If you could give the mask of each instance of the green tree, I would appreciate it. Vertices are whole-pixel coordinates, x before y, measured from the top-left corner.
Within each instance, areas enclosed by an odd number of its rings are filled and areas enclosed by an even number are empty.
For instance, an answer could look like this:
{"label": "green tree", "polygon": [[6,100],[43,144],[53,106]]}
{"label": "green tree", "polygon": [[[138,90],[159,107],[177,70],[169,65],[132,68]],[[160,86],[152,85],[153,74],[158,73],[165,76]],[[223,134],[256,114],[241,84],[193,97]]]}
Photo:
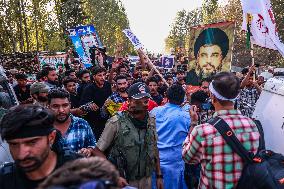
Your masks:
{"label": "green tree", "polygon": [[119,43],[125,42],[125,50],[129,52],[135,51],[122,32],[123,29],[129,28],[129,22],[122,3],[118,0],[41,0],[1,0],[0,5],[0,53],[9,53],[19,51],[65,51],[71,44],[69,38],[65,34],[68,28],[82,25],[91,24],[96,27],[103,43],[111,54],[115,51],[115,47]]}
{"label": "green tree", "polygon": [[188,46],[187,40],[190,27],[198,25],[202,23],[203,16],[202,18],[202,10],[200,9],[195,9],[193,10],[188,12],[184,10],[177,12],[177,14],[175,19],[171,27],[170,33],[168,37],[165,40],[166,48],[166,52],[170,52],[171,47],[172,48],[173,48],[176,52],[178,48],[187,48]]}

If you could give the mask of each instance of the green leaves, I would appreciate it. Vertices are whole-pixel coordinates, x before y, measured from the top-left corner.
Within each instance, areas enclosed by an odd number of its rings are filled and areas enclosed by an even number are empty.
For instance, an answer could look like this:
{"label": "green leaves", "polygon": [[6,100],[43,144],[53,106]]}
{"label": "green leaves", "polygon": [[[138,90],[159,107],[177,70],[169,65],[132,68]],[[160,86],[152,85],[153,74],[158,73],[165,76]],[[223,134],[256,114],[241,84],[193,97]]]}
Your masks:
{"label": "green leaves", "polygon": [[177,12],[176,17],[173,24],[172,23],[171,30],[169,36],[165,39],[166,47],[166,51],[169,52],[172,47],[176,52],[179,48],[179,47],[186,48],[188,45],[188,40],[187,40],[190,27],[194,26],[199,25],[202,23],[203,15],[202,16],[202,11],[199,7],[198,9],[194,9],[193,11],[188,12],[184,10]]}
{"label": "green leaves", "polygon": [[68,28],[83,25],[90,24],[94,25],[97,29],[102,41],[107,48],[110,54],[114,53],[116,44],[124,42],[124,50],[131,53],[134,49],[125,38],[122,30],[129,27],[129,22],[122,3],[118,0],[34,0],[2,0],[0,3],[0,53],[9,53],[17,51],[63,51],[72,45],[69,40],[64,34]]}

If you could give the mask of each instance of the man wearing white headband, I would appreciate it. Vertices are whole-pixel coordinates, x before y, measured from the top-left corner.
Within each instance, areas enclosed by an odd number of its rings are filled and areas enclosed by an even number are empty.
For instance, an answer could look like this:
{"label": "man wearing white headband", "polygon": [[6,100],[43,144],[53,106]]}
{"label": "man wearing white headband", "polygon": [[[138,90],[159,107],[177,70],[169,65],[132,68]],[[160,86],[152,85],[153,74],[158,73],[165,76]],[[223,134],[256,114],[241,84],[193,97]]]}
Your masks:
{"label": "man wearing white headband", "polygon": [[[213,125],[209,124],[213,122],[197,125],[196,125],[198,118],[196,111],[196,107],[193,106],[190,112],[191,120],[191,125],[190,132],[183,145],[183,158],[186,163],[193,164],[202,163],[201,177],[199,183],[199,188],[234,188],[236,185],[241,175],[244,164],[243,160],[227,145],[225,141]],[[234,109],[234,104],[239,94],[240,88],[240,81],[233,73],[225,72],[221,72],[216,75],[209,86],[211,101],[216,111],[213,117],[217,117],[223,119],[230,127],[246,149],[256,154],[259,144],[259,133],[256,125],[250,118],[243,116],[239,110]]]}

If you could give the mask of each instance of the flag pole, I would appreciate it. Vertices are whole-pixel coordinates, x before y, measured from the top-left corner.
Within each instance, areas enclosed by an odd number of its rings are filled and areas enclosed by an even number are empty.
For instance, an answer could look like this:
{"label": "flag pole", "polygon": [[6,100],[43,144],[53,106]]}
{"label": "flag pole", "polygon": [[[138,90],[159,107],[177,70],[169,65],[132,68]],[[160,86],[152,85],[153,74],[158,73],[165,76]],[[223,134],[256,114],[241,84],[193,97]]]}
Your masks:
{"label": "flag pole", "polygon": [[[250,53],[252,58],[251,66],[254,66],[255,65],[254,52],[254,46],[251,40],[251,33],[250,28],[252,20],[253,19],[251,14],[248,13],[247,16],[247,38],[248,42],[247,45],[250,49]],[[255,81],[256,77],[255,79],[255,74],[254,72],[253,80]]]}
{"label": "flag pole", "polygon": [[256,65],[255,64],[254,51],[254,46],[252,42],[251,44],[251,50],[250,51],[252,59],[252,66]]}

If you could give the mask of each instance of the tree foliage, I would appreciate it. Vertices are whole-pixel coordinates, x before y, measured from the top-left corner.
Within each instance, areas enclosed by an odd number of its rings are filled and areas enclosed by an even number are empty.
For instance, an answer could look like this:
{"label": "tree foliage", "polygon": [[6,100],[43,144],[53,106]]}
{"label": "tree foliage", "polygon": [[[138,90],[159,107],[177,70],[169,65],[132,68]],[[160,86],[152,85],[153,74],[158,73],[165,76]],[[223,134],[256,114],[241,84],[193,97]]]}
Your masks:
{"label": "tree foliage", "polygon": [[125,41],[125,49],[128,51],[133,51],[133,47],[129,43],[124,37],[122,30],[129,27],[128,19],[123,6],[119,0],[34,0],[0,0],[0,53],[10,53],[19,51],[23,52],[34,51],[64,51],[72,44],[66,35],[66,30],[71,27],[75,27],[81,25],[91,24],[95,26],[103,43],[107,48],[110,53],[113,53],[117,44]]}
{"label": "tree foliage", "polygon": [[172,23],[171,30],[169,35],[165,40],[166,48],[166,52],[170,52],[171,47],[172,48],[176,51],[180,48],[184,48],[188,47],[188,33],[191,26],[201,25],[203,18],[202,10],[199,8],[191,11],[182,10],[182,11],[177,12],[176,17],[173,24]]}

